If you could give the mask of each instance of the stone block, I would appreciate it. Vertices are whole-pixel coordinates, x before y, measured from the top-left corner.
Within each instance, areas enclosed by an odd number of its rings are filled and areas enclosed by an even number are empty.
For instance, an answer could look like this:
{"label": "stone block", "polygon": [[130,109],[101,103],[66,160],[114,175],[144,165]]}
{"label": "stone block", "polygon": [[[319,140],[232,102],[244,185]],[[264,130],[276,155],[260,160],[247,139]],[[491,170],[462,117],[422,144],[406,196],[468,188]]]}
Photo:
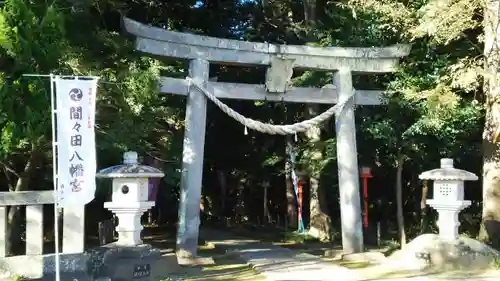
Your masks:
{"label": "stone block", "polygon": [[[13,276],[22,276],[28,278],[41,278],[48,275],[54,274],[55,270],[55,254],[46,254],[48,255],[27,256],[29,255],[8,257],[0,259],[0,275]],[[60,270],[62,273],[70,275],[74,273],[81,274],[87,273],[88,257],[86,254],[66,254],[62,253],[59,255],[60,261]]]}
{"label": "stone block", "polygon": [[[61,272],[60,276],[60,280],[63,281],[94,281],[94,279],[85,272],[78,271],[80,272]],[[55,279],[55,273],[51,272],[52,273],[47,273],[43,275],[43,277],[32,279],[22,279],[20,280],[27,281],[54,281]],[[16,280],[13,278],[9,279],[12,280]]]}
{"label": "stone block", "polygon": [[114,244],[110,244],[105,246],[94,249],[91,254],[91,261],[92,265],[89,266],[92,275],[95,279],[108,277],[113,281],[129,280],[146,281],[155,281],[180,270],[176,255],[172,253],[167,254],[163,254],[158,250],[148,245],[142,245],[134,247],[121,247]]}

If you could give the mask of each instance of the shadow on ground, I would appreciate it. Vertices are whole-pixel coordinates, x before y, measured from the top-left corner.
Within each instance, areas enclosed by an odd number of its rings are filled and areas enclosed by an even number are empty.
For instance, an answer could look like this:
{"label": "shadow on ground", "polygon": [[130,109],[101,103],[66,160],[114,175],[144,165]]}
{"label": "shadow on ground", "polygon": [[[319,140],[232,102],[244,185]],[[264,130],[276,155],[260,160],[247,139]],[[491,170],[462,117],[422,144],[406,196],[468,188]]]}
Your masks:
{"label": "shadow on ground", "polygon": [[[214,258],[214,264],[201,266],[189,267],[183,267],[184,272],[177,273],[175,277],[181,277],[178,279],[189,280],[199,280],[214,281],[218,280],[233,281],[240,281],[244,280],[249,281],[262,281],[266,280],[264,277],[258,274],[245,263],[233,256],[227,255],[220,255]],[[164,279],[169,281],[169,278]]]}

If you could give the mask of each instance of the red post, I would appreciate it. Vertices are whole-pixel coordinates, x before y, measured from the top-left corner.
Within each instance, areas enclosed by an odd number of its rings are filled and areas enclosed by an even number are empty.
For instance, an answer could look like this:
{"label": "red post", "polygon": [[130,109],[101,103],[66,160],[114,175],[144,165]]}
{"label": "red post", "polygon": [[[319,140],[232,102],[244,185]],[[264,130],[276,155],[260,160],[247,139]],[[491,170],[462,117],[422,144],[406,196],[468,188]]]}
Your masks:
{"label": "red post", "polygon": [[363,180],[363,195],[364,203],[363,222],[363,226],[365,229],[368,228],[369,221],[368,218],[368,178],[372,178],[371,169],[370,167],[361,167],[360,170],[360,176]]}
{"label": "red post", "polygon": [[301,210],[302,210],[303,204],[303,181],[299,181],[298,184],[298,189],[299,205]]}

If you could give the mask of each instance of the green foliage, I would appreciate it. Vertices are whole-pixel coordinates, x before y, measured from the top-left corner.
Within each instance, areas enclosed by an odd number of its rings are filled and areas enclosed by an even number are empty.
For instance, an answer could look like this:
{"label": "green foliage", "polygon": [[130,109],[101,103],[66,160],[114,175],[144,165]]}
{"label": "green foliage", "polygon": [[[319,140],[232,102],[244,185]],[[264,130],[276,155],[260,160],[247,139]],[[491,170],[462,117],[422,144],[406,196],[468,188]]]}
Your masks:
{"label": "green foliage", "polygon": [[482,8],[482,1],[476,0],[461,0],[457,1],[429,1],[417,11],[418,21],[418,25],[412,29],[410,31],[414,38],[420,38],[428,35],[434,43],[441,45],[447,45],[454,41],[467,36],[466,31],[479,27],[479,23],[476,15],[478,10]]}
{"label": "green foliage", "polygon": [[18,0],[6,1],[0,13],[0,59],[2,63],[0,67],[1,74],[0,79],[0,115],[1,141],[0,160],[5,159],[13,153],[24,153],[31,150],[31,146],[43,145],[45,136],[50,136],[50,99],[49,84],[46,79],[21,77],[22,74],[46,74],[61,67],[66,53],[68,44],[65,35],[63,17],[55,5],[46,6],[42,9],[33,10],[26,1]]}
{"label": "green foliage", "polygon": [[[51,126],[49,80],[44,77],[27,77],[22,74],[34,74],[97,75],[101,77],[98,93],[97,120],[97,143],[99,155],[106,155],[102,166],[114,165],[121,162],[121,152],[130,149],[138,151],[142,154],[156,154],[161,158],[170,151],[170,147],[178,147],[180,138],[176,140],[169,129],[170,125],[179,126],[180,122],[175,115],[181,113],[175,108],[167,107],[168,102],[164,96],[158,95],[158,78],[161,72],[178,72],[178,67],[165,67],[157,60],[140,56],[133,52],[132,44],[116,32],[107,30],[100,25],[101,17],[90,13],[93,7],[89,6],[77,9],[64,1],[56,1],[49,5],[44,2],[35,3],[22,0],[10,0],[5,2],[0,15],[0,127],[0,164],[12,172],[5,175],[14,180],[12,174],[17,175],[34,147],[46,153],[46,157],[52,157],[50,152]],[[179,150],[169,155],[178,159]]]}

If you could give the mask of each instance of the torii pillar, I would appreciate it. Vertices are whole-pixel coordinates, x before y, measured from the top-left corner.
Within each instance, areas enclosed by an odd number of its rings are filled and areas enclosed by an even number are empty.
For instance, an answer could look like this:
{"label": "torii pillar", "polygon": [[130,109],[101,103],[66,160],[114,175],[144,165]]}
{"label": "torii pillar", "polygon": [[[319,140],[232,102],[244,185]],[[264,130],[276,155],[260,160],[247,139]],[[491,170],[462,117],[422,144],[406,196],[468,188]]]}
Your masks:
{"label": "torii pillar", "polygon": [[[206,123],[207,98],[195,87],[190,87],[187,99],[187,103],[185,117],[185,131],[183,145],[181,183],[181,195],[179,207],[179,217],[176,244],[178,256],[182,258],[191,258],[196,256],[198,244],[200,217],[200,204],[202,188],[203,165]],[[209,64],[208,60],[196,59],[190,61],[189,74],[191,78],[199,83],[204,84],[207,82],[209,74]]]}
{"label": "torii pillar", "polygon": [[[357,151],[356,138],[355,115],[354,113],[355,101],[351,98],[344,106],[336,118],[336,135],[337,157],[339,188],[342,237],[342,243],[344,254],[357,253],[364,251],[363,240],[361,210],[362,211],[359,193],[358,155]],[[343,100],[349,97],[354,89],[352,82],[352,74],[350,70],[346,68],[342,68],[335,73],[333,81],[339,93],[339,99]]]}

